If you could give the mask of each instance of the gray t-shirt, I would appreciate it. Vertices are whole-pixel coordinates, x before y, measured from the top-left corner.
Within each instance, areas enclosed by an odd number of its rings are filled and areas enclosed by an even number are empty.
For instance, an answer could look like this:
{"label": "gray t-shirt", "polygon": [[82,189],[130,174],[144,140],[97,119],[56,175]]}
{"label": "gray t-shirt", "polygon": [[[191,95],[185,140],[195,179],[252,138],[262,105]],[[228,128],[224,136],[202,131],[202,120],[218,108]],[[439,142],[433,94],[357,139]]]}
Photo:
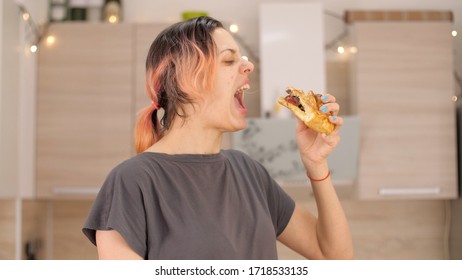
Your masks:
{"label": "gray t-shirt", "polygon": [[83,228],[83,233],[96,245],[95,236],[96,230],[106,230],[113,229],[120,233],[135,252],[146,259],[277,259],[276,238],[286,227],[294,210],[295,203],[270,176],[263,166],[243,153],[235,150],[224,150],[217,154],[201,155],[192,154],[174,155],[147,152],[139,154],[117,166],[109,174],[98,195]]}

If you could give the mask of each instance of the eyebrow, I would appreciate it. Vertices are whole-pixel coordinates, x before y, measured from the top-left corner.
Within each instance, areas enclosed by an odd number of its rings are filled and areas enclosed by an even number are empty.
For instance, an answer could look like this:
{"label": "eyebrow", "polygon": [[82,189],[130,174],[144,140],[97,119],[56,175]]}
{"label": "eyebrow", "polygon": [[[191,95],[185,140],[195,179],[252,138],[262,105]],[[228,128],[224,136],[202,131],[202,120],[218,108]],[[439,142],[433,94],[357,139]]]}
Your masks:
{"label": "eyebrow", "polygon": [[234,54],[238,52],[237,51],[236,49],[226,48],[228,49],[225,49],[221,51],[220,50],[220,54],[225,52],[228,51],[229,51]]}

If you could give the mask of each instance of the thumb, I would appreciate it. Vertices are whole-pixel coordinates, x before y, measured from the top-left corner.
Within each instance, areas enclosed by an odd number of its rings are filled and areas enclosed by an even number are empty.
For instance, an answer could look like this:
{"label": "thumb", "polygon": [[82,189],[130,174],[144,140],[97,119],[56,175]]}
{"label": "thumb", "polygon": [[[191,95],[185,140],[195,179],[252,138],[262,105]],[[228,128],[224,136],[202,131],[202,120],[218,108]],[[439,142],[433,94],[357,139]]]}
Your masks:
{"label": "thumb", "polygon": [[309,128],[304,124],[304,122],[300,120],[298,120],[298,122],[296,126],[296,132],[301,132]]}

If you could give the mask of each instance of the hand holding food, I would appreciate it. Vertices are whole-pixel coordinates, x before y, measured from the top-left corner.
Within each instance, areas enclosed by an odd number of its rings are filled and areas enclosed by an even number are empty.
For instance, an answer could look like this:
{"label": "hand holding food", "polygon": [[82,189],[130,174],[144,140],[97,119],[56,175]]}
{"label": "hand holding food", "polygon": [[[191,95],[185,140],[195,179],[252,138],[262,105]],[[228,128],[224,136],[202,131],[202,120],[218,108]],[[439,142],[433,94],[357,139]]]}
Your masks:
{"label": "hand holding food", "polygon": [[329,114],[322,112],[319,108],[323,103],[321,100],[321,94],[315,94],[311,91],[306,93],[302,90],[296,89],[292,87],[288,87],[286,91],[288,94],[287,96],[278,98],[278,103],[286,107],[292,111],[296,116],[299,119],[307,126],[321,133],[328,135],[335,129],[335,125],[329,121]]}

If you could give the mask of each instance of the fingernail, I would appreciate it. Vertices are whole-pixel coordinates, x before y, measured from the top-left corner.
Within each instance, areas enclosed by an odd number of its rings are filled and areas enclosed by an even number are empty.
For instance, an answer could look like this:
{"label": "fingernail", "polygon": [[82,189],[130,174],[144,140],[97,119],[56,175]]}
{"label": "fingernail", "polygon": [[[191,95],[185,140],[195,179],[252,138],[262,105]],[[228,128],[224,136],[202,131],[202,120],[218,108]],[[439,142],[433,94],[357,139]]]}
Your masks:
{"label": "fingernail", "polygon": [[322,98],[322,101],[327,102],[328,101],[328,97],[329,96],[326,95],[322,96],[321,100]]}
{"label": "fingernail", "polygon": [[336,121],[337,119],[337,117],[335,116],[331,116],[331,120]]}
{"label": "fingernail", "polygon": [[322,106],[321,109],[322,112],[327,113],[327,109],[328,110],[326,106]]}

